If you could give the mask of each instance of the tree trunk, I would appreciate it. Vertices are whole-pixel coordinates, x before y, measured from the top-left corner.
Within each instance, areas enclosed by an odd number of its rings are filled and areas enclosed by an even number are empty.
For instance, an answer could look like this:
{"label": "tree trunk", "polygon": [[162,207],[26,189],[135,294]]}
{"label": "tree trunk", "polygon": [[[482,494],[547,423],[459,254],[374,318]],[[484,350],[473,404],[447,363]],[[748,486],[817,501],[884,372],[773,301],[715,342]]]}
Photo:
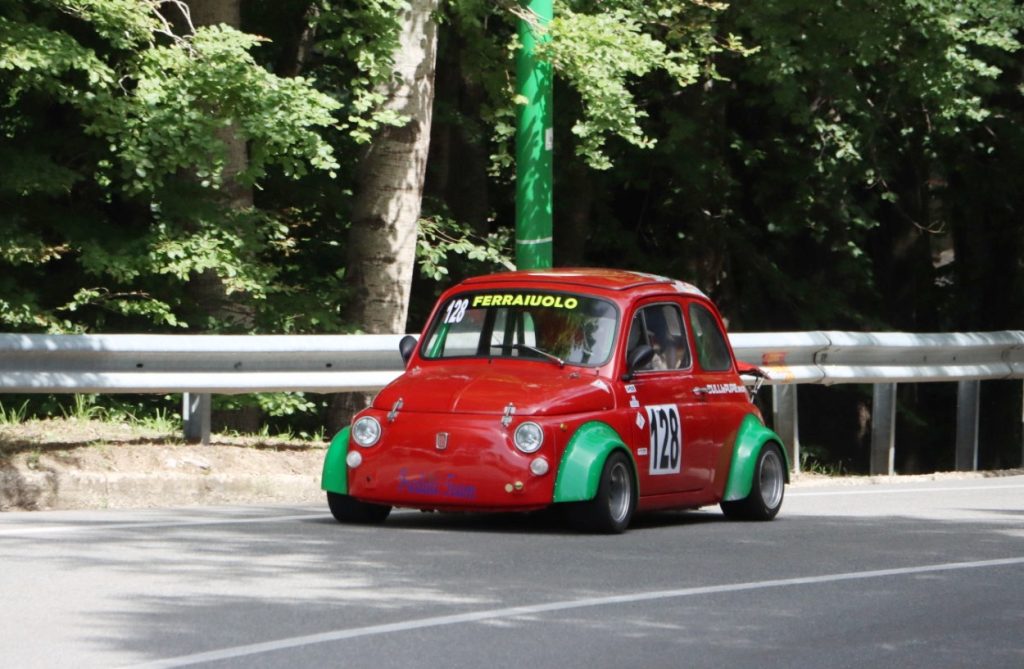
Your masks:
{"label": "tree trunk", "polygon": [[[410,292],[414,269],[418,219],[420,214],[432,119],[437,33],[435,18],[439,0],[412,0],[401,18],[399,44],[394,55],[395,75],[383,91],[387,97],[385,107],[410,118],[404,126],[386,128],[377,136],[360,164],[348,248],[348,270],[354,286],[355,299],[348,317],[367,333],[376,334],[401,333],[405,331]],[[333,397],[328,418],[329,428],[347,424],[351,415],[368,405],[370,396],[360,393]]]}
{"label": "tree trunk", "polygon": [[[248,304],[235,300],[228,294],[221,278],[211,269],[194,275],[189,282],[188,292],[203,314],[246,328],[250,327],[254,318],[254,309]],[[253,189],[238,182],[237,176],[249,166],[246,140],[238,134],[233,124],[217,131],[217,137],[225,146],[225,164],[222,177],[222,200],[227,207],[233,210],[251,209],[254,205]],[[223,24],[236,29],[241,29],[240,0],[188,0],[193,26],[197,27]]]}
{"label": "tree trunk", "polygon": [[350,317],[368,333],[404,333],[414,265],[418,220],[420,213],[432,115],[437,26],[434,17],[439,0],[412,0],[404,15],[395,58],[395,77],[386,88],[387,101],[385,107],[407,116],[410,120],[402,127],[386,127],[376,138],[360,165],[349,240],[349,271],[355,286],[356,299]]}
{"label": "tree trunk", "polygon": [[[236,131],[234,127],[230,126],[218,131],[218,137],[226,146],[226,161],[223,177],[223,190],[230,206],[237,209],[253,207],[253,189],[238,183],[237,176],[248,167],[248,158],[246,142]],[[232,28],[241,30],[240,0],[189,0],[188,4],[194,26],[198,27],[224,24]]]}

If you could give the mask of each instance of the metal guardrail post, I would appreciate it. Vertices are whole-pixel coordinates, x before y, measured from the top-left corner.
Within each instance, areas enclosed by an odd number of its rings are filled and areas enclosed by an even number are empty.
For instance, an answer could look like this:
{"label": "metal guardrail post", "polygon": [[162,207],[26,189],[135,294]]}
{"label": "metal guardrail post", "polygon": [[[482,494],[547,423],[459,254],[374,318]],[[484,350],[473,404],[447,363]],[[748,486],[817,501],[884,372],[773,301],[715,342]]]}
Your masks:
{"label": "metal guardrail post", "polygon": [[782,438],[790,460],[791,471],[797,474],[800,470],[800,458],[798,418],[797,385],[792,384],[772,386],[773,422],[774,431]]}
{"label": "metal guardrail post", "polygon": [[959,381],[958,385],[957,404],[956,444],[955,467],[957,471],[976,471],[978,467],[978,435],[980,404],[980,381]]}
{"label": "metal guardrail post", "polygon": [[184,427],[184,437],[186,442],[191,443],[209,444],[211,432],[211,414],[212,396],[207,393],[191,393],[185,392],[183,396],[182,407],[182,415]]}
{"label": "metal guardrail post", "polygon": [[882,383],[873,385],[871,445],[870,462],[869,467],[871,475],[892,475],[894,470],[895,431],[896,413],[896,395],[897,383]]}

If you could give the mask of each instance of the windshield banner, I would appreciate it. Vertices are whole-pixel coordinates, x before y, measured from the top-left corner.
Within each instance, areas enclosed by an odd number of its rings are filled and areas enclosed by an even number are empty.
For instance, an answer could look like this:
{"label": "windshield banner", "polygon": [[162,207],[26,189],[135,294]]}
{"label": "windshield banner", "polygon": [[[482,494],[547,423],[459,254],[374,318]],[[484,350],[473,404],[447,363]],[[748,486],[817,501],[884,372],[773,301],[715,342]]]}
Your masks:
{"label": "windshield banner", "polygon": [[551,295],[512,293],[504,294],[483,294],[474,296],[472,302],[472,308],[485,307],[534,306],[556,308],[571,310],[577,308],[579,302],[577,298],[558,295]]}

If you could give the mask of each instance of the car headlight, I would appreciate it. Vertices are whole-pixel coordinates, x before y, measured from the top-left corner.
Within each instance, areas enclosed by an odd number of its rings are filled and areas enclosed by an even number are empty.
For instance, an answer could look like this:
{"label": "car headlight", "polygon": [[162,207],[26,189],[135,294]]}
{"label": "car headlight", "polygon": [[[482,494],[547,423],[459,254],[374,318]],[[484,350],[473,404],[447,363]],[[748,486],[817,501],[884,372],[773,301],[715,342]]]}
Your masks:
{"label": "car headlight", "polygon": [[514,444],[517,449],[524,453],[534,453],[542,446],[544,436],[542,428],[537,423],[531,422],[524,422],[516,428],[514,435]]}
{"label": "car headlight", "polygon": [[364,416],[355,421],[352,427],[351,434],[354,441],[360,446],[366,448],[370,447],[377,443],[381,435],[381,427],[379,422],[374,418],[370,416]]}

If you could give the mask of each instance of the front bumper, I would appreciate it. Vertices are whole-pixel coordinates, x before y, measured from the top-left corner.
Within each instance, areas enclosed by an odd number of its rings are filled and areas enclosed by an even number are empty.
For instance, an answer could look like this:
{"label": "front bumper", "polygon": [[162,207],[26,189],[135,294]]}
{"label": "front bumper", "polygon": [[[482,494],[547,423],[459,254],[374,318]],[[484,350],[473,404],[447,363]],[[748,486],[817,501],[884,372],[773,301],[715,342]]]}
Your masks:
{"label": "front bumper", "polygon": [[[373,446],[365,449],[350,441],[349,452],[359,452],[361,461],[356,467],[348,466],[348,494],[365,501],[403,507],[443,510],[524,510],[542,508],[551,504],[557,467],[551,430],[545,428],[545,443],[537,453],[525,454],[516,449],[512,441],[514,430],[524,419],[517,419],[505,427],[499,415],[424,414],[402,413],[389,423],[386,412],[370,411],[382,426],[381,439]],[[539,475],[531,471],[531,464],[539,458],[547,460],[547,472]]]}

